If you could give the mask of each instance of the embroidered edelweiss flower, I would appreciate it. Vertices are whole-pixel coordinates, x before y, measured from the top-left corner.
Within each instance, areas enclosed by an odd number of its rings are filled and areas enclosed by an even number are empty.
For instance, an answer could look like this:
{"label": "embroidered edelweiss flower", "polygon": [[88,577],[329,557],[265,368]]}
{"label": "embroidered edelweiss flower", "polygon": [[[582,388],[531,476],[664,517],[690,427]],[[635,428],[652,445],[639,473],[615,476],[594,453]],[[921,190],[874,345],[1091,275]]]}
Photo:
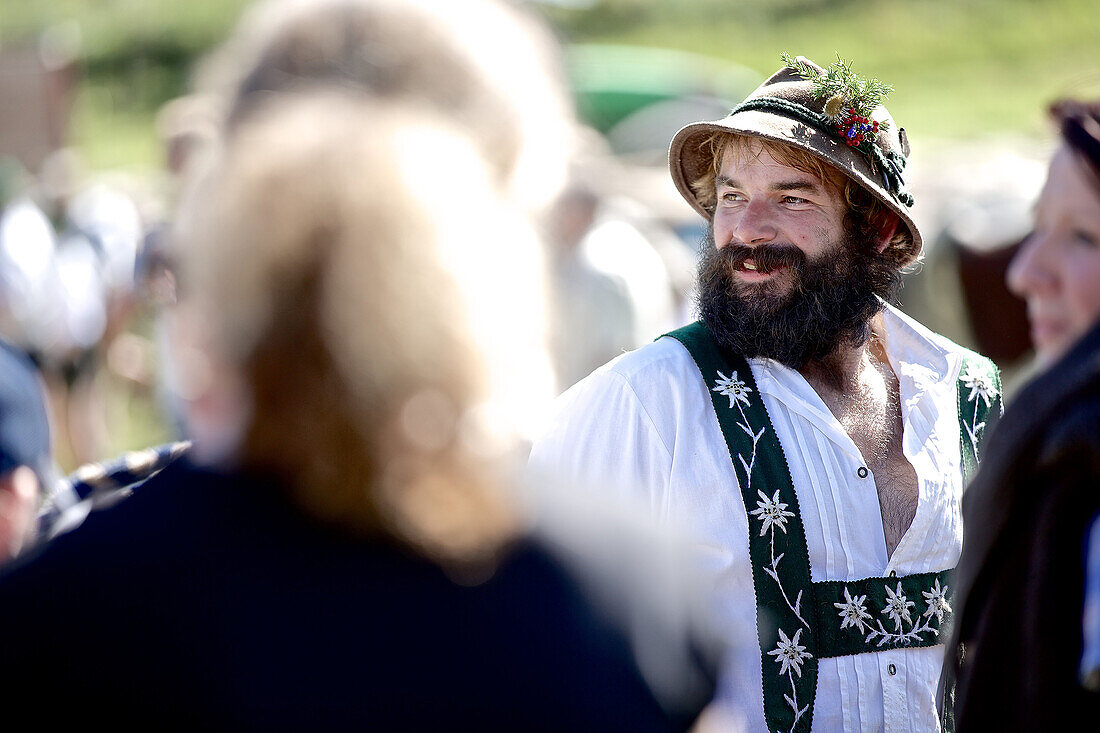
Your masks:
{"label": "embroidered edelweiss flower", "polygon": [[888,586],[885,589],[888,597],[886,607],[881,613],[890,617],[896,623],[896,630],[900,631],[903,618],[906,623],[912,623],[909,607],[916,606],[914,602],[908,600],[902,592],[901,583],[898,582],[896,592],[891,590]]}
{"label": "embroidered edelweiss flower", "polygon": [[751,388],[747,387],[745,382],[738,379],[737,371],[732,371],[729,377],[718,371],[719,377],[711,391],[717,392],[729,398],[729,404],[730,408],[734,407],[736,402],[740,402],[747,406],[749,405],[748,393],[752,392]]}
{"label": "embroidered edelweiss flower", "polygon": [[937,617],[937,622],[942,624],[943,615],[952,611],[946,599],[946,594],[949,587],[940,588],[939,580],[937,578],[931,591],[921,591],[927,603],[928,607],[923,616],[930,618],[933,614]]}
{"label": "embroidered edelweiss flower", "polygon": [[973,372],[969,371],[962,378],[964,385],[971,390],[967,398],[968,401],[975,401],[980,397],[985,403],[988,408],[991,402],[998,394],[992,379],[988,374],[981,372]]}
{"label": "embroidered edelweiss flower", "polygon": [[832,604],[839,610],[839,615],[842,620],[841,629],[851,626],[859,629],[861,634],[865,631],[864,627],[871,617],[866,611],[865,603],[866,595],[853,598],[846,587],[844,589],[845,603],[836,603]]}
{"label": "embroidered edelweiss flower", "polygon": [[788,638],[782,629],[778,631],[780,638],[777,647],[767,653],[775,656],[777,662],[781,664],[780,674],[786,674],[788,669],[792,669],[801,678],[801,666],[805,658],[812,658],[811,654],[806,651],[806,647],[798,644],[802,629],[798,628],[792,638]]}
{"label": "embroidered edelweiss flower", "polygon": [[794,513],[786,510],[788,504],[779,501],[779,490],[770,498],[758,489],[758,495],[762,498],[757,503],[758,508],[749,513],[758,517],[762,522],[761,537],[774,525],[786,533],[785,523],[788,517],[795,517]]}

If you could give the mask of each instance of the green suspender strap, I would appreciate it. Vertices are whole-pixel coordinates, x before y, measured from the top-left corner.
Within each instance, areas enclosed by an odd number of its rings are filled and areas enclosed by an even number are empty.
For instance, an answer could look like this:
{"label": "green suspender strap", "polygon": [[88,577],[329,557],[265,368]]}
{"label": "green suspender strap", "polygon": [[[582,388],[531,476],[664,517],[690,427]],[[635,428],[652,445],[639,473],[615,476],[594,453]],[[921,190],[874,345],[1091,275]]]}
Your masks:
{"label": "green suspender strap", "polygon": [[[977,468],[988,431],[987,424],[992,417],[999,417],[1003,412],[1002,391],[1000,373],[994,364],[988,359],[972,352],[964,352],[962,370],[957,385],[957,399],[960,428],[961,453],[964,482],[969,482]],[[945,671],[939,692],[940,720],[942,730],[951,733],[955,730],[954,708],[955,692],[955,678],[953,672]]]}
{"label": "green suspender strap", "polygon": [[972,352],[967,352],[963,359],[963,366],[958,383],[958,409],[960,424],[961,453],[964,479],[968,481],[976,471],[987,432],[986,426],[991,416],[1000,416],[1003,412],[1001,381],[999,371],[990,360]]}
{"label": "green suspender strap", "polygon": [[[853,581],[812,582],[806,539],[788,465],[746,360],[719,347],[701,321],[667,334],[684,344],[703,376],[738,479],[750,524],[749,539],[762,665],[762,691],[765,715],[769,731],[810,731],[819,659],[893,649],[931,646],[939,643],[939,629],[951,620],[948,592],[949,570],[900,577],[870,578]],[[964,436],[964,454],[968,436],[974,435],[972,460],[976,460],[982,430],[991,401],[984,400],[980,388],[970,400],[960,387],[960,405],[972,408],[959,416],[971,429]],[[977,370],[982,360],[976,358],[974,375],[987,373]]]}

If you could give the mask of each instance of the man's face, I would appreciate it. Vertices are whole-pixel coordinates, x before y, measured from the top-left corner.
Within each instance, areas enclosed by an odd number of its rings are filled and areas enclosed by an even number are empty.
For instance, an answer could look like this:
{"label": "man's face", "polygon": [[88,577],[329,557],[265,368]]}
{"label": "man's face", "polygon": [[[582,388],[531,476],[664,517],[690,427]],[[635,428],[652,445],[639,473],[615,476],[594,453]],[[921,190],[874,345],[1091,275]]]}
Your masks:
{"label": "man's face", "polygon": [[824,359],[844,343],[859,344],[867,338],[870,319],[883,307],[879,297],[890,298],[900,279],[899,271],[879,254],[874,238],[847,227],[847,210],[839,186],[820,181],[817,177],[778,162],[757,144],[725,153],[716,182],[717,208],[699,264],[698,293],[700,315],[720,344],[747,357],[769,357],[797,369],[810,360]]}
{"label": "man's face", "polygon": [[[797,249],[803,256],[813,259],[821,255],[841,238],[847,209],[840,186],[820,180],[814,175],[780,163],[754,139],[742,139],[740,143],[726,148],[715,180],[717,201],[713,221],[713,234],[718,250],[728,246],[769,250],[776,247]],[[748,289],[775,294],[789,291],[793,285],[790,265],[777,260],[776,267],[767,273],[752,256],[740,263],[733,277]]]}

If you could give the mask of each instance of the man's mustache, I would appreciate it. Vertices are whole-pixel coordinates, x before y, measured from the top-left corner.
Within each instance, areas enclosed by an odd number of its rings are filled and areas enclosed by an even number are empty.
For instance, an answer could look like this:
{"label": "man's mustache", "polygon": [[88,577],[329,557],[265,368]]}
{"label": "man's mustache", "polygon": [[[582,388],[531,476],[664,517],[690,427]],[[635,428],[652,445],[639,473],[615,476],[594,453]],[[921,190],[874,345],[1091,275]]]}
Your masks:
{"label": "man's mustache", "polygon": [[745,261],[752,259],[757,271],[767,274],[781,267],[789,267],[801,272],[805,266],[806,256],[804,252],[792,244],[767,244],[751,246],[731,242],[716,252],[718,260],[733,270],[741,270]]}

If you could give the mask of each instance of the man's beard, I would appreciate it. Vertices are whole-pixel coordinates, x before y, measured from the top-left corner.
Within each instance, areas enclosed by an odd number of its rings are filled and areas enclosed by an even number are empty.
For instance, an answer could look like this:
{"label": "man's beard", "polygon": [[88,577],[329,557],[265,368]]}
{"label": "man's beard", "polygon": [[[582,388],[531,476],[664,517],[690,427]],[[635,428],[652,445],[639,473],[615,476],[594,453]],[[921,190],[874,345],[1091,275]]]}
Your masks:
{"label": "man's beard", "polygon": [[[856,347],[866,341],[870,333],[870,320],[884,308],[883,300],[893,300],[902,276],[895,265],[877,252],[872,239],[851,231],[812,260],[792,244],[771,244],[748,246],[732,243],[718,250],[710,225],[700,256],[697,278],[697,306],[699,315],[719,344],[747,358],[768,357],[798,370],[811,361],[820,361],[835,353],[845,343]],[[736,274],[745,259],[752,258],[760,273],[785,265],[786,271],[775,279],[756,284],[742,282]]]}

